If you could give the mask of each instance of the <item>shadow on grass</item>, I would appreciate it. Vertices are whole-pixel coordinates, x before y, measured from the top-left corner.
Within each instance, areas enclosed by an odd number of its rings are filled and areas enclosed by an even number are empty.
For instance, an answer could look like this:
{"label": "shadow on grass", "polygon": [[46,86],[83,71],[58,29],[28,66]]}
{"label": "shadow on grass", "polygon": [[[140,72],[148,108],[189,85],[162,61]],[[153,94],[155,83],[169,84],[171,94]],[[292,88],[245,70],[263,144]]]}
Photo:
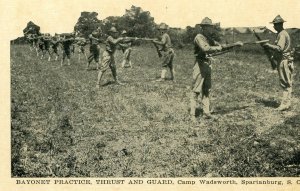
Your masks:
{"label": "shadow on grass", "polygon": [[215,111],[212,111],[212,114],[221,114],[221,115],[233,112],[233,111],[242,110],[247,108],[251,106],[246,105],[248,106],[237,106],[229,108],[222,108],[218,107],[213,110]]}
{"label": "shadow on grass", "polygon": [[279,104],[277,101],[273,100],[263,99],[264,98],[260,99],[256,99],[255,102],[258,103],[262,104],[266,107],[276,108],[280,105]]}

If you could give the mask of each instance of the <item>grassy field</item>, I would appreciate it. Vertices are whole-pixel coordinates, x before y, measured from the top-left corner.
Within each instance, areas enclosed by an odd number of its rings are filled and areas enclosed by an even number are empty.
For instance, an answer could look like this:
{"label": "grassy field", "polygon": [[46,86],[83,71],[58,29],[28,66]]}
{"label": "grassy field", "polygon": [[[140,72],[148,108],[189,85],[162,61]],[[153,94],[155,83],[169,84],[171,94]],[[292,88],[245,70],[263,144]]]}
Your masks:
{"label": "grassy field", "polygon": [[160,76],[160,64],[154,48],[149,46],[134,47],[132,59],[134,65],[132,69],[120,69],[121,51],[117,51],[116,58],[119,77],[126,84],[121,86],[112,83],[113,79],[109,70],[105,75],[100,89],[95,88],[97,75],[96,66],[92,65],[89,71],[85,70],[86,64],[84,60],[79,62],[77,54],[72,57],[72,65],[60,67],[59,61],[40,60],[26,45],[12,45],[11,50],[11,119],[12,177],[204,177],[233,177],[292,176],[300,176],[300,102],[300,81],[298,65],[296,62],[296,74],[294,78],[293,106],[290,111],[280,112],[273,110],[278,105],[281,92],[279,85],[278,74],[268,72],[270,65],[264,55],[259,51],[238,51],[219,56],[213,65],[213,85],[211,100],[216,120],[202,120],[200,115],[198,124],[193,124],[189,118],[189,104],[192,68],[194,61],[192,49],[176,50],[175,66],[176,72],[176,83],[169,81],[158,83],[153,81]]}

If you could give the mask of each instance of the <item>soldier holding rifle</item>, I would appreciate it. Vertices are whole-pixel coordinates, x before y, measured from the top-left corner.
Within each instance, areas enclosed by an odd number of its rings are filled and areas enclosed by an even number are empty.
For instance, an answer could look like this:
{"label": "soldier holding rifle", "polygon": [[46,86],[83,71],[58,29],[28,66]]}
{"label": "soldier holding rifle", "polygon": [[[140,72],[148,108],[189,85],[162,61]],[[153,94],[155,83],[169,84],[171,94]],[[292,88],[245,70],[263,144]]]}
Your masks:
{"label": "soldier holding rifle", "polygon": [[202,31],[201,33],[197,34],[194,40],[195,52],[196,59],[195,64],[193,68],[193,84],[191,102],[191,111],[190,109],[191,120],[196,123],[196,117],[195,117],[197,101],[201,93],[202,98],[203,110],[203,118],[212,118],[210,111],[210,102],[209,97],[211,86],[211,56],[221,51],[221,53],[226,52],[230,49],[236,46],[241,46],[243,45],[240,41],[232,45],[226,45],[222,46],[211,38],[215,30],[215,26],[212,22],[212,20],[207,17],[205,17],[200,24]]}
{"label": "soldier holding rifle", "polygon": [[281,18],[280,14],[274,18],[275,19],[271,22],[274,26],[274,28],[277,32],[277,37],[274,45],[268,44],[270,43],[265,43],[263,46],[273,51],[273,55],[272,59],[277,63],[277,68],[279,76],[280,82],[280,84],[283,89],[282,99],[280,105],[277,109],[277,110],[281,111],[289,109],[291,105],[292,89],[292,74],[294,69],[293,60],[291,52],[291,39],[289,35],[285,29],[284,31],[283,24],[285,21]]}
{"label": "soldier holding rifle", "polygon": [[121,37],[118,38],[118,32],[115,27],[112,27],[109,31],[110,35],[107,38],[105,42],[106,45],[105,50],[102,56],[102,58],[101,67],[99,71],[98,76],[96,87],[99,88],[102,77],[105,71],[110,68],[111,71],[113,76],[116,83],[121,85],[122,83],[118,80],[115,62],[114,54],[116,50],[117,45],[121,43],[125,39]]}
{"label": "soldier holding rifle", "polygon": [[164,23],[161,23],[158,29],[161,34],[161,39],[160,41],[156,40],[153,40],[153,42],[156,46],[156,48],[158,44],[160,47],[160,49],[158,50],[161,55],[162,65],[161,77],[156,81],[163,81],[167,78],[166,77],[167,68],[169,68],[171,75],[171,80],[174,80],[175,76],[174,75],[173,59],[175,54],[173,49],[172,48],[171,40],[170,37],[167,32],[168,28],[168,25]]}
{"label": "soldier holding rifle", "polygon": [[101,38],[102,34],[101,28],[99,27],[89,35],[90,43],[90,56],[88,57],[88,61],[86,69],[87,71],[89,68],[90,63],[94,60],[96,63],[96,67],[97,71],[99,68],[100,50],[100,42],[102,42]]}
{"label": "soldier holding rifle", "polygon": [[[119,44],[123,52],[123,57],[122,68],[127,67],[128,67],[132,68],[132,64],[130,58],[132,49],[131,46],[132,43],[130,42],[133,41],[128,38],[129,40],[125,40],[127,41]],[[124,29],[121,34],[123,38],[124,37],[126,39],[127,33]]]}

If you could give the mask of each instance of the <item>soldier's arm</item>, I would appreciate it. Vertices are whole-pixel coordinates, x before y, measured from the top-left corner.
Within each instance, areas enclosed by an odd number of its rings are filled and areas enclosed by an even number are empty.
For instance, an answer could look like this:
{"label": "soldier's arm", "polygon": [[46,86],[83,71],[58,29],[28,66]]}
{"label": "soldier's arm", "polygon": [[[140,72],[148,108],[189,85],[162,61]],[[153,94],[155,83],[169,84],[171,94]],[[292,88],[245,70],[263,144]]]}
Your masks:
{"label": "soldier's arm", "polygon": [[207,53],[211,53],[215,52],[220,51],[222,50],[222,46],[218,45],[216,46],[210,46],[201,36],[196,36],[195,41],[195,42],[200,49],[204,52]]}
{"label": "soldier's arm", "polygon": [[284,49],[285,44],[285,40],[282,36],[278,41],[277,44],[271,45],[273,44],[267,43],[262,46],[264,46],[268,48],[278,52],[282,52]]}
{"label": "soldier's arm", "polygon": [[111,38],[106,39],[111,43],[115,45],[118,44],[119,44],[125,39],[121,37],[120,37],[116,39],[115,39],[111,37]]}
{"label": "soldier's arm", "polygon": [[157,40],[153,40],[153,43],[160,45],[165,45],[167,41],[167,40],[164,35],[161,40],[162,41]]}

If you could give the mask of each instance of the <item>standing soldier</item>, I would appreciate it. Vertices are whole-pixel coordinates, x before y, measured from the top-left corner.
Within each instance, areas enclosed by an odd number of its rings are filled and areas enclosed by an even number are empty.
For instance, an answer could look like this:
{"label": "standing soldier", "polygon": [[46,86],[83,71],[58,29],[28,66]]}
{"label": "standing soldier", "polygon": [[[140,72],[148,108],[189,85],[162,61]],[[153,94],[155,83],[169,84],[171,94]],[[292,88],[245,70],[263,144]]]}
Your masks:
{"label": "standing soldier", "polygon": [[[128,67],[132,68],[132,64],[130,58],[132,49],[131,48],[132,44],[131,40],[127,40],[129,41],[124,42],[120,44],[119,44],[123,52],[123,61],[121,65],[122,65],[122,68]],[[127,33],[124,29],[121,34],[123,38],[126,38],[127,34]]]}
{"label": "standing soldier", "polygon": [[90,63],[94,60],[96,63],[97,71],[99,68],[100,50],[100,44],[101,40],[100,39],[102,35],[102,32],[100,28],[97,28],[97,30],[93,31],[92,34],[89,35],[90,43],[90,56],[88,57],[88,61],[86,70],[90,69],[89,68]]}
{"label": "standing soldier", "polygon": [[81,54],[83,54],[87,60],[87,57],[85,51],[85,47],[87,44],[87,42],[85,38],[78,38],[77,44],[78,46],[78,57],[79,55],[78,59],[80,62]]}
{"label": "standing soldier", "polygon": [[[202,31],[201,33],[197,34],[194,40],[194,47],[196,59],[193,69],[193,85],[191,101],[191,108],[190,112],[191,116],[191,120],[194,122],[196,121],[195,114],[197,102],[200,93],[202,97],[203,113],[203,118],[212,118],[210,111],[210,102],[209,97],[211,86],[211,60],[209,54],[220,51],[223,49],[219,43],[212,39],[212,37],[215,31],[215,26],[212,22],[212,20],[207,17],[205,17],[200,24]],[[239,43],[237,45],[241,47],[242,43]]]}
{"label": "standing soldier", "polygon": [[114,54],[116,50],[116,46],[122,42],[123,38],[118,38],[118,32],[115,27],[112,27],[109,31],[109,35],[106,40],[105,43],[106,45],[105,50],[103,53],[101,67],[98,74],[97,84],[96,87],[99,88],[100,86],[100,82],[105,71],[109,68],[110,68],[113,76],[116,83],[121,85],[122,83],[119,82],[117,75],[116,67],[115,62]]}
{"label": "standing soldier", "polygon": [[171,40],[168,34],[167,33],[168,27],[169,26],[164,23],[161,23],[159,26],[159,31],[161,35],[161,41],[155,40],[153,40],[153,43],[158,45],[162,47],[158,50],[161,52],[162,56],[161,55],[162,65],[163,68],[161,74],[161,78],[156,81],[163,81],[166,79],[166,75],[167,69],[168,67],[170,70],[171,76],[171,80],[174,80],[174,66],[173,68],[174,51],[172,48]]}
{"label": "standing soldier", "polygon": [[48,53],[49,56],[48,61],[52,60],[51,59],[50,47],[51,37],[49,33],[47,33],[43,35],[41,39],[41,41],[44,45],[43,47],[45,48],[42,50],[42,54],[41,59],[43,59],[43,58],[46,52],[47,53]]}
{"label": "standing soldier", "polygon": [[56,54],[55,62],[57,60],[59,55],[58,51],[58,47],[60,42],[60,38],[59,35],[55,35],[52,39],[51,44],[52,42],[52,45],[53,53]]}
{"label": "standing soldier", "polygon": [[281,18],[280,14],[274,18],[275,19],[271,22],[274,26],[274,28],[277,32],[277,37],[274,45],[272,45],[268,43],[264,44],[264,46],[274,51],[274,55],[273,58],[277,63],[277,68],[279,76],[280,82],[280,84],[283,89],[283,93],[281,103],[277,110],[281,111],[289,109],[291,105],[292,83],[292,74],[294,69],[293,60],[291,52],[291,40],[289,35],[285,29],[284,31],[283,24],[285,21]]}
{"label": "standing soldier", "polygon": [[61,41],[63,49],[63,57],[61,61],[61,66],[63,66],[63,61],[64,63],[65,58],[67,58],[67,62],[69,66],[71,64],[70,62],[71,50],[71,46],[75,41],[72,35],[70,34],[66,34],[68,35],[65,35]]}

